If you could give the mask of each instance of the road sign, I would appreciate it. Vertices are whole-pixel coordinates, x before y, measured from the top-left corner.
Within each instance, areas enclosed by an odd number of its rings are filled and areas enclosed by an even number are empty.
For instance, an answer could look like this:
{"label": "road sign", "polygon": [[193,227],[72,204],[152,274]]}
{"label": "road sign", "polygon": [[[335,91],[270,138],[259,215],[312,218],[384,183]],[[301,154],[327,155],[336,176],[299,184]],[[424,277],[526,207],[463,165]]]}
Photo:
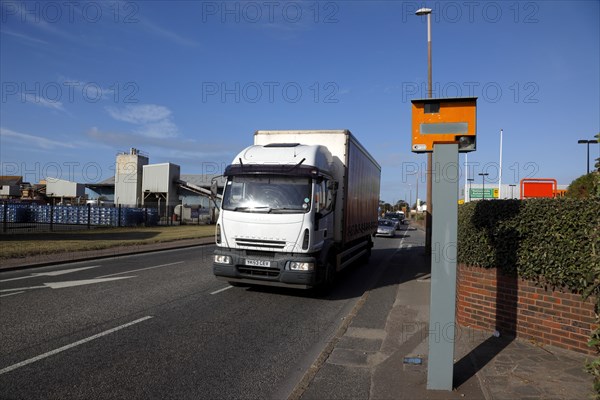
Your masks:
{"label": "road sign", "polygon": [[470,199],[479,199],[488,198],[486,199],[498,198],[498,188],[488,188],[484,189],[480,188],[471,188],[470,191]]}

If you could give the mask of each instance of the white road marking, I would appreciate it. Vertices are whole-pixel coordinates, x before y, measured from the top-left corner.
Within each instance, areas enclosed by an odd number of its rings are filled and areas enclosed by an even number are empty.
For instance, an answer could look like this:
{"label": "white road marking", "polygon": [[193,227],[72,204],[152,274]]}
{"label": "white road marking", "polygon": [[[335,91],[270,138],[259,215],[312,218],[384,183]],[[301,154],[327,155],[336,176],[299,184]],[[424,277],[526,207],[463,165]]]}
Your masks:
{"label": "white road marking", "polygon": [[153,269],[163,267],[179,264],[184,263],[184,261],[178,261],[180,262],[176,262],[165,264],[144,268],[133,270],[118,273],[101,276],[97,278],[103,278],[115,276],[135,272]]}
{"label": "white road marking", "polygon": [[105,278],[100,278],[84,280],[67,281],[63,282],[58,282],[44,283],[44,285],[53,289],[58,289],[79,286],[100,283],[125,279],[136,277],[134,276],[125,276],[127,277]]}
{"label": "white road marking", "polygon": [[229,289],[233,288],[233,286],[227,286],[227,287],[217,290],[209,294],[214,295],[220,293]]}
{"label": "white road marking", "polygon": [[65,281],[61,282],[56,282],[44,283],[43,286],[36,286],[17,288],[8,289],[4,289],[0,290],[0,293],[7,292],[21,291],[25,290],[45,288],[58,289],[79,286],[100,283],[125,279],[136,277],[134,276],[126,276],[128,277],[106,278],[100,278],[84,280]]}
{"label": "white road marking", "polygon": [[107,335],[136,324],[152,318],[152,316],[147,316],[128,323],[111,329],[89,337],[51,351],[32,358],[10,366],[0,370],[0,375],[10,372],[26,365],[30,364],[59,353],[96,339]]}
{"label": "white road marking", "polygon": [[47,286],[33,286],[29,287],[25,287],[8,289],[4,289],[0,290],[0,293],[11,292],[17,291],[21,291],[33,289],[47,288]]}
{"label": "white road marking", "polygon": [[17,291],[19,292],[9,293],[11,294],[0,295],[0,298],[5,297],[6,297],[19,294],[24,293],[26,292],[24,291]]}
{"label": "white road marking", "polygon": [[0,282],[5,282],[24,279],[32,278],[42,276],[57,276],[61,275],[80,271],[99,267],[99,265],[91,266],[79,268],[63,270],[47,272],[37,273],[33,273],[27,276],[20,277],[0,280]]}

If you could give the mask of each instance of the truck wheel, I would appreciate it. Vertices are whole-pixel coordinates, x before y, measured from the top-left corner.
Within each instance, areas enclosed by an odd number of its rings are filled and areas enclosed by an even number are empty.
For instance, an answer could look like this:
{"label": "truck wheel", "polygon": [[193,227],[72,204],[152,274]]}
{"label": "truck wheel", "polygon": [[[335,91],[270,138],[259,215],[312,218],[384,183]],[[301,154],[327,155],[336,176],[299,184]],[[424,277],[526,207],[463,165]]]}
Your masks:
{"label": "truck wheel", "polygon": [[324,276],[322,281],[315,289],[315,294],[318,296],[324,296],[328,295],[331,291],[333,287],[337,271],[336,272],[335,264],[331,261],[327,261],[327,263],[325,266]]}
{"label": "truck wheel", "polygon": [[327,262],[326,273],[326,284],[329,286],[333,286],[334,283],[336,278],[337,273],[336,268],[334,263],[330,261]]}

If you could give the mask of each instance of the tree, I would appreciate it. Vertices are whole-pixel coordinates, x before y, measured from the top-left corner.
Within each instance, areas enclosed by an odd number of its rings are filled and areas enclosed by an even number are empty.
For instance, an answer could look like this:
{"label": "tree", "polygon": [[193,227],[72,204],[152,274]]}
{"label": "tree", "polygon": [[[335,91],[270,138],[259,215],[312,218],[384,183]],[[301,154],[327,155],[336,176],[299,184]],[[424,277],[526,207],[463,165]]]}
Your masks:
{"label": "tree", "polygon": [[565,195],[570,198],[576,198],[580,199],[597,197],[600,198],[600,171],[595,171],[593,172],[582,176],[574,180],[569,186]]}
{"label": "tree", "polygon": [[395,203],[395,207],[397,210],[401,210],[404,207],[408,208],[408,204],[403,200],[398,200],[396,204]]}

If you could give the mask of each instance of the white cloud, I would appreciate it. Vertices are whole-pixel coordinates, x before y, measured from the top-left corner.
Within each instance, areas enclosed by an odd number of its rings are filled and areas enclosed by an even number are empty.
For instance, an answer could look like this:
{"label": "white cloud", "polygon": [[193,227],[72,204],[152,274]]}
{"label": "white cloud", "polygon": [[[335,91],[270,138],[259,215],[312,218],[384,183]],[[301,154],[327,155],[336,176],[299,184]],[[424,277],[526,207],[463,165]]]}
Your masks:
{"label": "white cloud", "polygon": [[106,109],[110,116],[116,120],[130,123],[138,126],[135,132],[140,135],[155,138],[169,138],[178,136],[179,132],[177,126],[171,119],[171,110],[163,106],[151,104],[144,104],[140,105],[129,105],[122,109],[117,109],[113,107],[107,107]]}
{"label": "white cloud", "polygon": [[44,98],[42,96],[24,93],[21,94],[23,100],[28,103],[52,109],[61,111],[65,111],[64,107],[62,102],[58,101],[51,101]]}
{"label": "white cloud", "polygon": [[28,43],[46,45],[49,43],[48,42],[28,35],[17,32],[4,28],[0,31],[0,33],[9,35],[23,40]]}
{"label": "white cloud", "polygon": [[135,131],[144,136],[156,138],[171,137],[176,137],[178,134],[178,129],[176,125],[169,119],[164,119],[159,121],[143,125],[143,126]]}
{"label": "white cloud", "polygon": [[204,154],[215,156],[222,154],[226,154],[228,159],[232,157],[232,153],[239,150],[240,144],[235,142],[219,141],[212,142],[202,141],[180,138],[177,140],[164,140],[163,137],[143,135],[139,133],[130,133],[102,131],[95,127],[93,127],[86,132],[86,136],[93,141],[111,148],[121,148],[126,149],[132,147],[140,148],[146,151],[151,151],[151,154],[172,155],[182,158],[185,157],[196,160]]}
{"label": "white cloud", "polygon": [[2,140],[6,140],[18,142],[27,144],[27,145],[45,149],[68,148],[75,148],[75,144],[67,142],[49,139],[44,137],[21,133],[8,129],[0,127],[0,136]]}
{"label": "white cloud", "polygon": [[113,107],[108,107],[107,110],[114,119],[135,124],[145,124],[159,121],[167,118],[171,115],[171,111],[167,107],[150,104],[146,104],[144,105],[129,105],[120,110]]}

